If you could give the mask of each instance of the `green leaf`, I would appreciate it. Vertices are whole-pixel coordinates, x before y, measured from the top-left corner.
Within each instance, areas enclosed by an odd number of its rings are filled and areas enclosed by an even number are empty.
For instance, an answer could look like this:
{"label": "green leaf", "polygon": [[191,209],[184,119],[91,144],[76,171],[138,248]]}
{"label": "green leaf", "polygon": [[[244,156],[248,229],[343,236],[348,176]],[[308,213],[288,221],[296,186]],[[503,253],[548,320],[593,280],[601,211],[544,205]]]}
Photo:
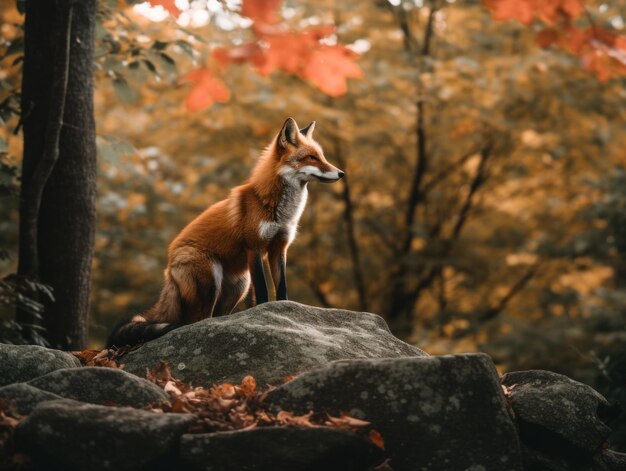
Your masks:
{"label": "green leaf", "polygon": [[136,102],[139,95],[137,91],[129,86],[125,79],[117,78],[113,80],[113,84],[115,92],[119,99],[127,103],[131,104]]}
{"label": "green leaf", "polygon": [[188,42],[184,40],[178,40],[174,43],[181,48],[183,52],[191,58],[193,59],[194,57],[194,49],[192,45]]}
{"label": "green leaf", "polygon": [[187,29],[183,28],[178,28],[178,30],[183,32],[193,38],[199,42],[206,44],[208,42],[200,36]]}
{"label": "green leaf", "polygon": [[168,42],[158,41],[160,40],[155,40],[155,41],[151,47],[153,50],[157,51],[161,51],[166,49],[169,44]]}
{"label": "green leaf", "polygon": [[159,58],[161,59],[162,65],[165,71],[170,74],[175,74],[177,71],[176,63],[175,62],[171,57],[166,54],[162,52],[158,54]]}
{"label": "green leaf", "polygon": [[158,73],[154,64],[150,61],[146,59],[144,59],[143,62],[146,67],[155,75],[158,75]]}

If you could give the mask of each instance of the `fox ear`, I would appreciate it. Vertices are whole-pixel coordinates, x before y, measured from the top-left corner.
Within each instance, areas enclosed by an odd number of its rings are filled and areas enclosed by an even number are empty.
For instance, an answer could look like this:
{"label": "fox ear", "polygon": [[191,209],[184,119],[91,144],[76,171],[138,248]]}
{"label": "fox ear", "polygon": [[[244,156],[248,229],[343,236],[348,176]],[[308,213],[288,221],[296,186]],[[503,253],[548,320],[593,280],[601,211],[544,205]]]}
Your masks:
{"label": "fox ear", "polygon": [[312,121],[311,123],[304,128],[300,129],[300,133],[308,138],[311,138],[315,127],[316,122]]}
{"label": "fox ear", "polygon": [[293,118],[288,118],[285,122],[279,134],[278,142],[281,147],[285,149],[290,145],[297,146],[298,144],[298,126]]}

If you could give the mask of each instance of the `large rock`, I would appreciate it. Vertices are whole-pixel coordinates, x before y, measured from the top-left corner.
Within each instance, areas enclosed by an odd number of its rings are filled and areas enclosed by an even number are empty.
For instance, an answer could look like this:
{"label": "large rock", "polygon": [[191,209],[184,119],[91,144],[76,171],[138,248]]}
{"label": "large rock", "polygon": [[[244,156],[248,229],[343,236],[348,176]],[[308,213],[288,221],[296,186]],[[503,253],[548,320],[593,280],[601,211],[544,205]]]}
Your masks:
{"label": "large rock", "polygon": [[324,469],[348,471],[362,471],[383,461],[381,452],[365,439],[351,432],[329,428],[263,427],[251,430],[192,435],[184,435],[181,440],[180,451],[183,468],[188,469],[208,471],[268,471],[283,470],[316,471]]}
{"label": "large rock", "polygon": [[267,399],[275,408],[304,413],[310,410],[325,411],[335,414],[345,411],[356,417],[369,421],[381,433],[394,470],[507,470],[512,471],[522,469],[520,451],[516,428],[509,415],[497,373],[490,358],[482,353],[450,356],[376,360],[358,360],[340,361],[304,374],[268,393]]}
{"label": "large rock", "polygon": [[80,367],[81,365],[78,359],[69,353],[34,345],[22,345],[0,344],[0,386],[20,382],[24,382],[58,369]]}
{"label": "large rock", "polygon": [[571,456],[575,461],[580,454],[590,455],[600,450],[610,434],[610,428],[599,418],[610,406],[604,397],[592,388],[562,375],[547,371],[533,370],[508,373],[503,376],[502,383],[511,389],[510,400],[518,422],[522,441],[529,447],[541,450],[552,449],[563,450],[563,456]]}
{"label": "large rock", "polygon": [[32,386],[68,399],[95,404],[111,404],[141,408],[151,404],[163,403],[168,401],[168,395],[155,384],[119,369],[98,367],[82,367],[84,368],[57,370],[32,380],[27,383]]}
{"label": "large rock", "polygon": [[248,310],[223,317],[207,319],[175,330],[124,356],[122,360],[127,371],[143,377],[147,369],[154,367],[156,362],[161,359],[168,361],[172,367],[174,376],[198,386],[222,382],[239,382],[245,375],[253,375],[260,385],[267,383],[282,383],[285,376],[303,372],[339,359],[426,356],[424,352],[395,338],[382,318],[374,314],[334,309],[322,309],[287,301],[262,304]]}
{"label": "large rock", "polygon": [[77,470],[136,470],[145,467],[151,469],[166,469],[172,463],[180,437],[196,418],[190,414],[170,414],[156,413],[129,408],[122,408],[83,404],[67,400],[59,400],[42,403],[15,429],[15,440],[18,448],[27,452],[41,469]]}
{"label": "large rock", "polygon": [[16,383],[0,388],[0,399],[6,401],[13,406],[18,414],[23,415],[27,415],[40,403],[52,400],[62,399],[61,396],[42,390],[24,383]]}

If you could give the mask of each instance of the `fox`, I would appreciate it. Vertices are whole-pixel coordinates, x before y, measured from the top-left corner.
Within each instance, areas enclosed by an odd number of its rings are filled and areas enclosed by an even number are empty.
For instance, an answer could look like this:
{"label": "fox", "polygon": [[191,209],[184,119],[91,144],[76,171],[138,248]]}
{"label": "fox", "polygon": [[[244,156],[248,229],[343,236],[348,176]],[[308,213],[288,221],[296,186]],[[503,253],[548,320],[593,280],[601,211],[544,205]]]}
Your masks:
{"label": "fox", "polygon": [[107,341],[107,348],[129,346],[153,340],[178,327],[212,317],[229,315],[246,296],[252,283],[256,305],[267,302],[269,298],[262,262],[266,256],[269,264],[276,300],[288,300],[286,273],[287,250],[295,239],[299,222],[307,202],[309,181],[333,183],[344,177],[345,173],[327,161],[322,148],[314,139],[315,121],[300,130],[294,118],[289,117],[268,147],[262,152],[247,181],[231,190],[227,198],[212,205],[185,227],[170,244],[168,250],[168,263],[164,271],[164,283],[157,302],[142,314],[120,321],[114,328]]}

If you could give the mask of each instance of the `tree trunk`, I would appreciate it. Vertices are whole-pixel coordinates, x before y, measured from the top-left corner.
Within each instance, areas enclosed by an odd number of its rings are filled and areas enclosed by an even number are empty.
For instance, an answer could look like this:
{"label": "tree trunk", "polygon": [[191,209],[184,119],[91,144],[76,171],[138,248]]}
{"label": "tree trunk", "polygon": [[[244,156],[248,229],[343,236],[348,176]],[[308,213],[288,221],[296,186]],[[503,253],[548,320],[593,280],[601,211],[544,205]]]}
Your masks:
{"label": "tree trunk", "polygon": [[[93,107],[93,42],[97,0],[80,0],[73,3],[69,0],[29,0],[26,5],[24,67],[22,89],[22,120],[24,128],[24,152],[21,189],[19,274],[52,287],[55,300],[41,299],[44,309],[42,325],[46,330],[44,336],[52,346],[67,349],[80,349],[86,346],[90,283],[95,227],[95,199],[96,169],[95,127]],[[70,8],[71,3],[72,7],[68,81],[65,94],[63,118],[58,141],[58,157],[46,181],[36,178],[38,167],[50,152],[50,129],[55,127],[50,109],[54,104],[59,76],[55,76],[55,63],[58,59],[63,25],[58,9]],[[26,196],[36,191],[36,185],[43,185],[40,209],[35,214],[37,245],[34,249],[28,240],[28,234],[33,232],[31,219],[24,216],[33,212],[32,203]],[[17,322],[33,323],[32,316],[18,307]]]}

